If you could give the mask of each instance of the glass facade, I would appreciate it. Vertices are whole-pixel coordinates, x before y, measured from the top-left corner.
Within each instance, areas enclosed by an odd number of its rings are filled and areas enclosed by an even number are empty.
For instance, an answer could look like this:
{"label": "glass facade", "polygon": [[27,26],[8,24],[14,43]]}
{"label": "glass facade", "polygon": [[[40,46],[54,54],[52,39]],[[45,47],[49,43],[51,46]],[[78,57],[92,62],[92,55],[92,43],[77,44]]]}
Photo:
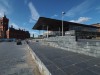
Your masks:
{"label": "glass facade", "polygon": [[93,27],[95,28],[91,27],[81,26],[72,25],[69,25],[69,30],[72,30],[83,31],[96,32],[98,31],[98,28]]}

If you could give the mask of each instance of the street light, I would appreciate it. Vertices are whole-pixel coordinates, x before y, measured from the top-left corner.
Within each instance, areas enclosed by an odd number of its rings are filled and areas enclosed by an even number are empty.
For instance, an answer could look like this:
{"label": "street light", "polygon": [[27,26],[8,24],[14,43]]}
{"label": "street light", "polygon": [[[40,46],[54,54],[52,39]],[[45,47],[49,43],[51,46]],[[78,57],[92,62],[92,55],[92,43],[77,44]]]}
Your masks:
{"label": "street light", "polygon": [[60,35],[60,26],[59,28],[59,37]]}
{"label": "street light", "polygon": [[47,39],[48,37],[48,33],[49,35],[48,30],[48,24],[47,27]]}
{"label": "street light", "polygon": [[44,24],[42,27],[42,38],[44,38]]}
{"label": "street light", "polygon": [[65,13],[66,12],[62,12],[62,37],[63,35],[63,17]]}

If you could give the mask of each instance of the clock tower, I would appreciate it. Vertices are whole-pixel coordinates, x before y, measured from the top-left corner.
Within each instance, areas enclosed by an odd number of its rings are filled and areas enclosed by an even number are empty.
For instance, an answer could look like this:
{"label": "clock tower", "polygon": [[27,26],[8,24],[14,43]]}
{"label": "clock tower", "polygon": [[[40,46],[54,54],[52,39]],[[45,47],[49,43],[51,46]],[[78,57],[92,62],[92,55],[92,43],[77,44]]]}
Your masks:
{"label": "clock tower", "polygon": [[0,18],[0,38],[8,38],[6,36],[6,32],[8,29],[8,27],[9,19],[7,19],[5,14],[4,13],[4,17]]}

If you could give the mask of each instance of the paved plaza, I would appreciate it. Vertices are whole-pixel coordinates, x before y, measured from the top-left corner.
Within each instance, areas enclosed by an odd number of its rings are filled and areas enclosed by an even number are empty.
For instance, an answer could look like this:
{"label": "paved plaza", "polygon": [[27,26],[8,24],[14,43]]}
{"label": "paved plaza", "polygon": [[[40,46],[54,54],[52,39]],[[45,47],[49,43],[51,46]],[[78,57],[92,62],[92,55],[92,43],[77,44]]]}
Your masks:
{"label": "paved plaza", "polygon": [[32,58],[30,56],[29,52],[28,51],[27,44],[23,43],[22,45],[16,45],[16,42],[0,42],[0,75],[34,75],[34,71],[33,73],[34,68],[32,62],[31,64]]}
{"label": "paved plaza", "polygon": [[29,45],[36,54],[44,64],[47,68],[52,74],[53,75],[100,75],[100,58],[97,58],[89,56],[82,54],[80,54],[64,50],[48,46],[40,44],[39,42],[30,42]]}

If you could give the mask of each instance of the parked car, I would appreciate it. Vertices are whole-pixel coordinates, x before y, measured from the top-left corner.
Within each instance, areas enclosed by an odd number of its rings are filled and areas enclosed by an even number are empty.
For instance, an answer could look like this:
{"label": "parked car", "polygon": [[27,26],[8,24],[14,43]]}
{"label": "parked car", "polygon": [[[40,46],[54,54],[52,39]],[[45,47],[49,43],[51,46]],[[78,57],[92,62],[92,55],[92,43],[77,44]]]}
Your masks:
{"label": "parked car", "polygon": [[21,40],[18,40],[16,41],[17,45],[22,45],[22,44]]}
{"label": "parked car", "polygon": [[39,42],[37,39],[36,42]]}

